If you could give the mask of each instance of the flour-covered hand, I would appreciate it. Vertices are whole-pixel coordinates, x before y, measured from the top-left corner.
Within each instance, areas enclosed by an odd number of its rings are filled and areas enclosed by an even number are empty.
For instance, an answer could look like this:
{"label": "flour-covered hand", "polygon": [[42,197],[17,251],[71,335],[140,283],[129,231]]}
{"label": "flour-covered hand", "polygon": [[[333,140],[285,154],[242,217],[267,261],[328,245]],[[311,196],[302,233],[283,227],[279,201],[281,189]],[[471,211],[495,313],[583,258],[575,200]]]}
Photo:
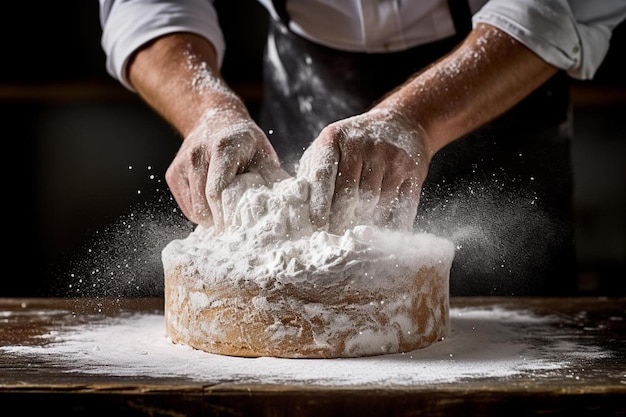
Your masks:
{"label": "flour-covered hand", "polygon": [[415,219],[422,185],[428,169],[428,159],[424,152],[425,134],[418,124],[395,111],[387,108],[375,109],[366,113],[333,123],[326,127],[314,141],[303,157],[299,175],[305,175],[310,181],[310,207],[312,220],[317,227],[326,228],[331,232],[340,233],[358,224],[367,224],[400,230],[411,230]]}
{"label": "flour-covered hand", "polygon": [[166,180],[173,195],[184,215],[193,222],[207,227],[212,226],[223,229],[225,216],[222,201],[222,192],[235,180],[236,176],[245,173],[255,173],[262,185],[268,185],[289,176],[281,167],[277,156],[267,137],[246,112],[239,109],[223,109],[209,110],[203,115],[199,124],[184,140],[177,154],[166,172]]}

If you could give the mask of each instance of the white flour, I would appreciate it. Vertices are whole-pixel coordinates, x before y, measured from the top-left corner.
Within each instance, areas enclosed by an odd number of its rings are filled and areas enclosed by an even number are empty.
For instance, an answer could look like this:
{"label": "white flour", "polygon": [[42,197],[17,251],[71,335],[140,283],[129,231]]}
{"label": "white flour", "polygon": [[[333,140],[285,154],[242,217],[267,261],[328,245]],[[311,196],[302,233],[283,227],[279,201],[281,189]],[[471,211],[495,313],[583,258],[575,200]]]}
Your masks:
{"label": "white flour", "polygon": [[590,361],[599,360],[608,356],[608,352],[584,342],[581,328],[578,335],[557,326],[560,320],[556,317],[538,317],[526,311],[507,310],[497,307],[493,309],[479,308],[451,309],[451,332],[449,338],[430,347],[406,353],[363,358],[337,359],[313,359],[243,358],[215,355],[173,343],[165,336],[163,315],[157,314],[139,314],[98,324],[69,326],[43,336],[45,346],[0,346],[0,352],[27,357],[44,358],[50,364],[71,373],[93,374],[114,376],[177,377],[210,384],[221,383],[310,384],[328,386],[413,386],[437,383],[446,383],[475,378],[506,378],[530,373],[533,379],[558,376],[583,380],[588,372],[592,372]]}
{"label": "white flour", "polygon": [[188,276],[196,272],[208,281],[239,280],[256,280],[262,288],[264,281],[279,279],[298,280],[335,280],[343,278],[369,276],[371,285],[386,286],[393,285],[392,281],[383,279],[408,270],[415,274],[422,266],[442,268],[442,275],[447,276],[454,254],[454,244],[448,240],[426,233],[417,234],[374,227],[371,215],[359,209],[362,203],[357,197],[351,201],[352,206],[341,208],[350,215],[338,230],[317,230],[312,224],[310,214],[309,172],[305,153],[297,176],[267,186],[257,173],[252,172],[238,175],[235,180],[222,194],[223,211],[226,215],[224,230],[199,226],[187,237],[170,242],[163,251],[163,261],[166,272],[170,266],[188,265]]}

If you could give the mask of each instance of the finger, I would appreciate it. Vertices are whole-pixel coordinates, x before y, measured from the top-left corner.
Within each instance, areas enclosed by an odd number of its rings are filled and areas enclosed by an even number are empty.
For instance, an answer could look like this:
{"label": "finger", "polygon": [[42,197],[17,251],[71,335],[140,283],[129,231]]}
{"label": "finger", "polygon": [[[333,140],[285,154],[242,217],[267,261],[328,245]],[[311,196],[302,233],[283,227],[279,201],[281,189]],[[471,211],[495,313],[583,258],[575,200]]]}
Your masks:
{"label": "finger", "polygon": [[374,221],[375,225],[386,228],[390,227],[391,214],[393,210],[394,206],[398,204],[398,198],[399,188],[402,183],[402,179],[398,176],[384,175],[381,185],[381,190],[377,204],[374,210]]}
{"label": "finger", "polygon": [[[166,179],[174,197],[185,216],[192,222],[208,227],[212,225],[212,215],[204,194],[204,188],[207,172],[206,165],[202,156],[204,152],[198,151],[191,154],[191,157],[187,159],[184,155],[179,154],[172,163],[166,173]],[[180,163],[183,159],[190,163]]]}
{"label": "finger", "polygon": [[190,167],[188,172],[189,186],[189,193],[191,201],[191,210],[192,220],[196,223],[207,227],[212,225],[214,220],[211,209],[207,201],[205,194],[205,187],[207,176],[207,172],[206,165],[203,165],[199,167]]}
{"label": "finger", "polygon": [[165,176],[168,187],[181,211],[186,218],[195,223],[197,223],[192,208],[192,201],[189,180],[188,182],[188,177],[180,167],[174,163],[172,163],[166,172]]}
{"label": "finger", "polygon": [[335,183],[335,188],[329,214],[329,231],[334,233],[341,234],[346,230],[354,226],[357,221],[356,214],[356,210],[359,196],[358,193],[362,167],[362,160],[359,153],[352,149],[344,142],[339,145],[340,152],[340,156]]}
{"label": "finger", "polygon": [[339,151],[337,146],[331,145],[322,146],[311,154],[309,162],[309,172],[306,174],[310,184],[310,215],[313,225],[319,228],[323,228],[327,225],[331,207],[332,199],[334,193],[339,159]]}
{"label": "finger", "polygon": [[396,230],[409,231],[413,230],[415,220],[417,213],[417,209],[419,202],[419,193],[420,187],[416,177],[410,177],[402,183],[402,184],[398,189],[398,194],[394,204],[390,208],[388,223],[389,227]]}
{"label": "finger", "polygon": [[224,230],[225,221],[224,216],[222,200],[222,193],[227,186],[232,183],[238,171],[240,164],[234,163],[227,158],[220,156],[212,157],[209,165],[208,176],[205,185],[202,190],[203,195],[209,207],[212,214],[214,227],[219,231]]}
{"label": "finger", "polygon": [[382,187],[383,173],[383,169],[379,168],[375,168],[366,165],[362,167],[359,183],[359,201],[356,208],[355,215],[359,224],[371,225],[374,224],[374,215],[375,209],[378,204]]}

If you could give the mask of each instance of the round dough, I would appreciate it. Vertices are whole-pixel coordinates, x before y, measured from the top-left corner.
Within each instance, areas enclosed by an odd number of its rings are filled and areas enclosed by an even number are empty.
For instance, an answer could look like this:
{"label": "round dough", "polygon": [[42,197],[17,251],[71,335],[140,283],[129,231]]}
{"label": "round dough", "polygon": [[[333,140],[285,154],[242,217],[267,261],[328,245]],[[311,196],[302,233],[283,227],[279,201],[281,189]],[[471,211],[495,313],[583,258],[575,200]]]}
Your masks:
{"label": "round dough", "polygon": [[[431,235],[410,236],[405,243],[412,242],[411,256],[403,259],[384,248],[362,247],[344,252],[344,257],[335,259],[335,268],[322,268],[290,269],[293,259],[266,269],[253,266],[243,272],[230,268],[203,268],[207,264],[216,265],[215,259],[208,261],[204,252],[188,242],[174,240],[164,251],[165,283],[165,312],[166,332],[173,342],[184,344],[212,353],[248,357],[269,356],[291,358],[322,358],[353,357],[405,352],[428,346],[446,336],[448,329],[449,297],[449,273],[453,251],[452,243]],[[341,240],[325,237],[326,245],[340,244]]]}

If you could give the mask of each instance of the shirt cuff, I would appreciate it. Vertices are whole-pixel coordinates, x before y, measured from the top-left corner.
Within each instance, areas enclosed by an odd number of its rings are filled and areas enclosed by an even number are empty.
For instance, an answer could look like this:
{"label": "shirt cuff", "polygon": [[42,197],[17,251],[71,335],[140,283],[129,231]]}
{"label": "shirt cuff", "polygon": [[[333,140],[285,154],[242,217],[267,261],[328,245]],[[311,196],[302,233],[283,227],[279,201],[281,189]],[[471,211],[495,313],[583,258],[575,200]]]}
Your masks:
{"label": "shirt cuff", "polygon": [[608,27],[600,24],[592,25],[585,25],[577,22],[573,12],[566,1],[541,2],[529,0],[508,1],[504,0],[491,0],[473,16],[473,25],[482,22],[496,27],[523,44],[549,64],[566,71],[571,77],[578,79],[591,79],[602,62],[608,51],[611,31]]}

